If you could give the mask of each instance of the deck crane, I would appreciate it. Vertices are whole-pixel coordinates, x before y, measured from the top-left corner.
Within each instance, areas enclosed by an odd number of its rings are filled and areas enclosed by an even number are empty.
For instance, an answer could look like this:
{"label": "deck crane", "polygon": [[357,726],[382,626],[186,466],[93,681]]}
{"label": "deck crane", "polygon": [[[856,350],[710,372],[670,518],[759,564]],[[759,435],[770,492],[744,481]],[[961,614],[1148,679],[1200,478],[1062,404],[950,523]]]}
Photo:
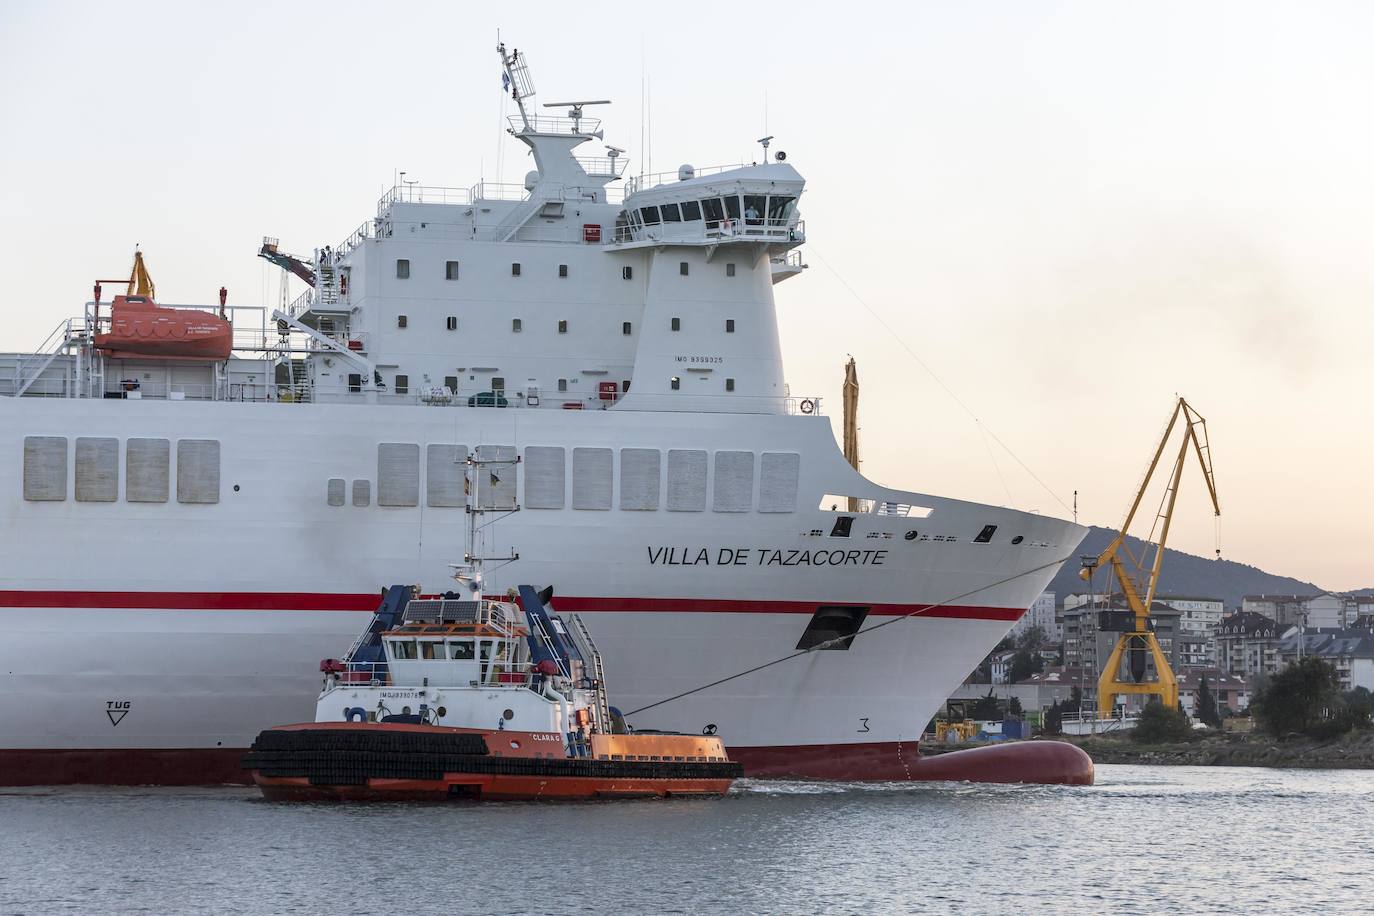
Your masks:
{"label": "deck crane", "polygon": [[258,256],[283,269],[295,275],[313,288],[318,284],[314,263],[280,250],[278,238],[265,237],[259,251]]}
{"label": "deck crane", "polygon": [[[1196,452],[1216,517],[1220,513],[1205,420],[1180,396],[1120,530],[1095,561],[1087,561],[1079,575],[1087,581],[1096,567],[1108,565],[1118,581],[1129,610],[1129,618],[1100,629],[1121,631],[1098,682],[1098,717],[1111,717],[1117,694],[1156,695],[1169,709],[1178,705],[1178,682],[1152,628],[1149,610],[1153,604],[1183,469],[1190,451]],[[1158,541],[1147,540],[1138,560],[1131,551],[1125,539],[1171,436],[1181,417],[1184,421],[1182,440],[1150,536],[1158,530]],[[1147,655],[1154,660],[1156,679],[1146,681]],[[1123,656],[1129,665],[1129,679],[1122,678]],[[1111,622],[1111,610],[1098,616]]]}

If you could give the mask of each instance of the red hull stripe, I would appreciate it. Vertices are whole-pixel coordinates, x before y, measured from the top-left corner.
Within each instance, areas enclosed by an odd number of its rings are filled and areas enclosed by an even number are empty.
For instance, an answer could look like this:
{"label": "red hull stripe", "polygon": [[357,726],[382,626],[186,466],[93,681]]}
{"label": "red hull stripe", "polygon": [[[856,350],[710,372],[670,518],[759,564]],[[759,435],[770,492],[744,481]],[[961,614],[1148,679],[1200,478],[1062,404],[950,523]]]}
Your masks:
{"label": "red hull stripe", "polygon": [[[0,608],[69,608],[211,610],[374,611],[380,603],[380,594],[363,594],[243,592],[113,592],[0,590]],[[878,604],[719,599],[655,598],[605,598],[574,596],[556,596],[554,603],[557,610],[570,613],[595,612],[784,613],[812,615],[820,604],[869,607],[872,616],[898,616],[911,615],[945,618],[1016,621],[1025,609],[977,606],[933,606],[921,604]]]}

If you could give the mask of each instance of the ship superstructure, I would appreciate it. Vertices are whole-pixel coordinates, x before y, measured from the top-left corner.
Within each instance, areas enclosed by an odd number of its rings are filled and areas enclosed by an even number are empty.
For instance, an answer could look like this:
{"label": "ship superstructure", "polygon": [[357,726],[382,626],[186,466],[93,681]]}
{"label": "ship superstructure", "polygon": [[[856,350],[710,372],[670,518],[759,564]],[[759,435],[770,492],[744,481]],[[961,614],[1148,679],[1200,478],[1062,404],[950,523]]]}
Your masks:
{"label": "ship superstructure", "polygon": [[[481,184],[466,190],[398,185],[347,239],[294,258],[273,238],[259,252],[307,281],[307,291],[283,309],[189,306],[232,322],[233,356],[214,360],[170,346],[136,352],[102,345],[112,322],[98,295],[34,354],[0,354],[0,523],[19,535],[0,556],[0,670],[8,679],[0,701],[0,782],[146,780],[150,764],[169,782],[232,777],[251,736],[272,723],[305,719],[319,658],[339,655],[377,606],[377,588],[399,578],[435,582],[462,538],[468,497],[461,457],[480,449],[520,459],[484,484],[477,498],[520,506],[501,534],[520,546],[517,579],[559,583],[559,608],[584,618],[603,654],[618,704],[636,727],[719,733],[752,772],[898,779],[931,712],[1030,604],[1083,534],[1076,525],[1043,516],[876,485],[845,464],[817,398],[792,395],[784,381],[773,286],[801,272],[803,178],[781,154],[757,163],[629,178],[623,149],[588,158],[575,155],[603,135],[586,102],[559,103],[560,118],[536,108],[524,55],[499,49],[517,111],[509,128],[536,163],[522,187]],[[777,657],[825,643],[826,650],[660,705],[651,704]],[[877,622],[908,615],[880,636],[844,639]],[[213,693],[214,711],[188,709]]]}

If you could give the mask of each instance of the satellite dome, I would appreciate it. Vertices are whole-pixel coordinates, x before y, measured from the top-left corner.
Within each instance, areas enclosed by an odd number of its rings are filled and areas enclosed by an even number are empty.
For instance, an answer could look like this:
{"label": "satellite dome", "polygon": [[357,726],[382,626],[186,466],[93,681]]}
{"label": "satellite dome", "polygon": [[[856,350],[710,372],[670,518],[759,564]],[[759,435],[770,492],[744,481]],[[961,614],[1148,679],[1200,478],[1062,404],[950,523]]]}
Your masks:
{"label": "satellite dome", "polygon": [[678,177],[680,181],[684,181],[689,180],[695,177],[695,170],[691,164],[682,164],[678,170]]}
{"label": "satellite dome", "polygon": [[532,170],[527,173],[524,179],[524,188],[528,191],[532,191],[538,183],[541,174],[536,170]]}

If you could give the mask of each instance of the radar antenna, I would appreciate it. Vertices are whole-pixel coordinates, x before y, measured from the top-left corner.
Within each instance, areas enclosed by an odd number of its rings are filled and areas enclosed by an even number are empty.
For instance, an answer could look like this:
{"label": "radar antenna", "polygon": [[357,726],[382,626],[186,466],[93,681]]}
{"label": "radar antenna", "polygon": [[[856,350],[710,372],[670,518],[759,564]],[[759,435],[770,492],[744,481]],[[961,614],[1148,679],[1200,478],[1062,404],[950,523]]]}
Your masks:
{"label": "radar antenna", "polygon": [[549,108],[569,107],[567,117],[573,120],[573,133],[580,133],[580,123],[583,117],[583,107],[590,105],[604,105],[611,104],[610,100],[587,100],[583,101],[558,102],[546,103],[542,107]]}

